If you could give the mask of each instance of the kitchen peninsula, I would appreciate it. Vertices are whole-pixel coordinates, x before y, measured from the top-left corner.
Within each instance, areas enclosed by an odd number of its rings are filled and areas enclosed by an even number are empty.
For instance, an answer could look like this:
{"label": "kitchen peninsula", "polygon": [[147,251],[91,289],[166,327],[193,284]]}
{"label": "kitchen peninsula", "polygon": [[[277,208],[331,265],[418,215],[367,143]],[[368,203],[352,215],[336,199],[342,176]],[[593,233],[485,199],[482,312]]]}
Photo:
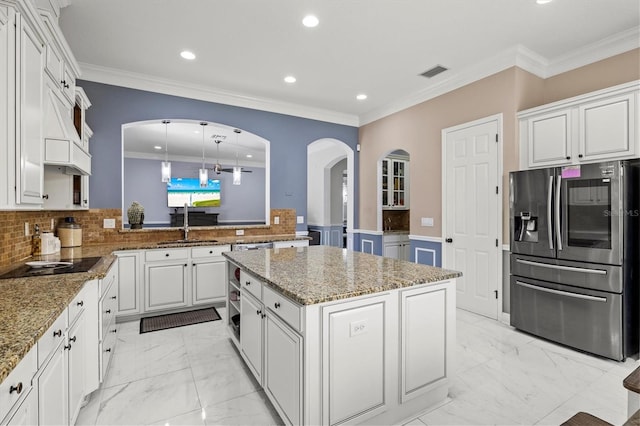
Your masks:
{"label": "kitchen peninsula", "polygon": [[315,246],[226,253],[228,284],[228,317],[230,336],[250,370],[261,385],[283,420],[289,424],[336,424],[341,423],[396,424],[412,418],[447,398],[455,333],[455,285],[459,272],[325,246]]}

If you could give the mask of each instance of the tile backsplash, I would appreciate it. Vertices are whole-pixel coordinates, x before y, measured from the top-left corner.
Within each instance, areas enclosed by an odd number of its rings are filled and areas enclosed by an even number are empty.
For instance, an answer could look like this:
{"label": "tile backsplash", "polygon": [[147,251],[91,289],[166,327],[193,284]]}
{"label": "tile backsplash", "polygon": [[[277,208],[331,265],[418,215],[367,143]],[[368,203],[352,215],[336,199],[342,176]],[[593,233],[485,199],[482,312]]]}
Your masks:
{"label": "tile backsplash", "polygon": [[[31,234],[33,235],[34,225],[38,224],[41,232],[55,230],[57,224],[63,222],[65,217],[73,216],[83,229],[83,245],[114,244],[125,242],[154,241],[163,241],[183,238],[180,230],[175,228],[169,228],[165,231],[160,228],[154,228],[154,232],[148,232],[144,229],[140,230],[122,230],[121,209],[91,209],[82,211],[0,211],[0,267],[24,260],[31,255],[31,236],[25,236],[25,223],[28,222]],[[296,234],[296,209],[271,209],[271,218],[279,215],[279,224],[272,223],[268,226],[256,228],[243,228],[246,236]],[[189,238],[200,239],[210,239],[235,236],[235,229],[200,229],[192,226]],[[103,229],[103,219],[115,219],[116,224],[115,229]],[[50,228],[53,219],[54,229]]]}

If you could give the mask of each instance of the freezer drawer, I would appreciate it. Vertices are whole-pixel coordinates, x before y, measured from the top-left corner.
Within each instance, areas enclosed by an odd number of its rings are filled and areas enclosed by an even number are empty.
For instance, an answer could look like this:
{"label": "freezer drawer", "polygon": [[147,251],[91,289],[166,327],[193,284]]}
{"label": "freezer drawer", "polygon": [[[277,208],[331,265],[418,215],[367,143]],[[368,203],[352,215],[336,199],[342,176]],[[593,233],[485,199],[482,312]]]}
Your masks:
{"label": "freezer drawer", "polygon": [[511,255],[510,270],[512,275],[589,289],[615,293],[623,293],[623,270],[622,266],[607,265],[543,258],[513,254]]}
{"label": "freezer drawer", "polygon": [[511,275],[511,325],[520,330],[581,350],[620,361],[624,359],[623,327],[622,323],[623,295],[583,289],[519,277]]}

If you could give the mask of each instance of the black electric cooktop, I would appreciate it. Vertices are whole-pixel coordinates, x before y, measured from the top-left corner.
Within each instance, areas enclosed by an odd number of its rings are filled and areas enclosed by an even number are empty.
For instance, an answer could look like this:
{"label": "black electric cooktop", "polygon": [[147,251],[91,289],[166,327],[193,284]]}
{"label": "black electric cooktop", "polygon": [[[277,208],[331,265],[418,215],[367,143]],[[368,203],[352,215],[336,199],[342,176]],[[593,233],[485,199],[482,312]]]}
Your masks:
{"label": "black electric cooktop", "polygon": [[27,277],[33,277],[72,273],[87,272],[102,258],[100,257],[86,257],[88,258],[62,259],[58,261],[52,262],[48,266],[34,267],[25,264],[6,273],[0,276],[0,279],[5,279]]}

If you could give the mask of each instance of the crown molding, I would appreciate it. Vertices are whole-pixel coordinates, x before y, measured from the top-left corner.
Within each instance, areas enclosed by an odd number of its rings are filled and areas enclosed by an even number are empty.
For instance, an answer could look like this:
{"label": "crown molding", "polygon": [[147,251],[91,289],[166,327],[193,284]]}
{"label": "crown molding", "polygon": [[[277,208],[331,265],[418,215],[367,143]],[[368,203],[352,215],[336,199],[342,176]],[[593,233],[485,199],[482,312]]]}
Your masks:
{"label": "crown molding", "polygon": [[111,68],[85,63],[80,63],[82,74],[82,79],[90,81],[158,93],[247,108],[327,122],[344,125],[358,127],[359,121],[358,116],[284,102],[234,93],[220,89],[197,85]]}
{"label": "crown molding", "polygon": [[447,79],[409,96],[400,99],[381,108],[370,111],[360,116],[360,125],[367,124],[379,119],[429,100],[514,66],[521,68],[541,78],[546,78],[602,60],[640,47],[640,27],[637,26],[578,49],[570,54],[550,60],[521,45],[514,46],[493,57],[451,76]]}

